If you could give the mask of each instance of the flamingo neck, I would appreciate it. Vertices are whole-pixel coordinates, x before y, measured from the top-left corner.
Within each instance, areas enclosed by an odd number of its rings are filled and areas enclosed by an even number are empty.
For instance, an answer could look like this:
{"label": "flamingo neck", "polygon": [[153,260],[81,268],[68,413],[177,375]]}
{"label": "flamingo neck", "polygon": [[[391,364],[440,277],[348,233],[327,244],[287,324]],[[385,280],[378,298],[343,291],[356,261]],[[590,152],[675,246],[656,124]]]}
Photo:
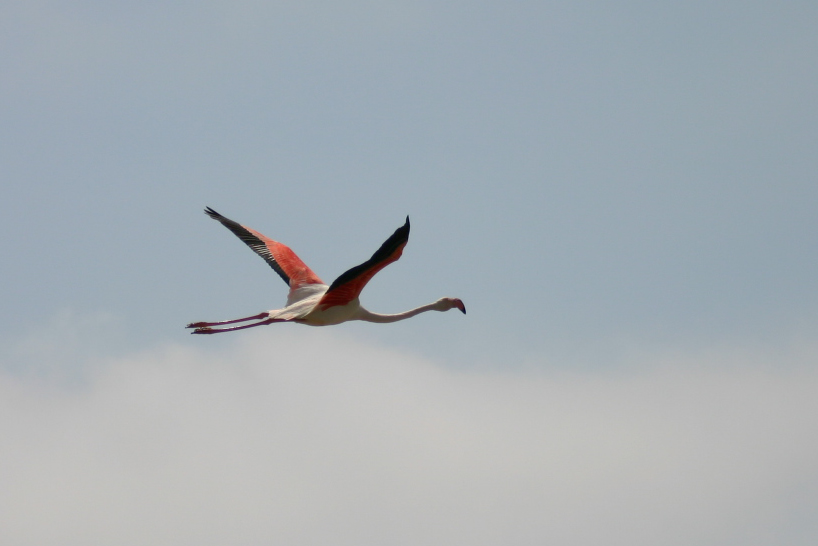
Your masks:
{"label": "flamingo neck", "polygon": [[360,320],[375,323],[390,323],[399,321],[410,318],[424,312],[434,310],[440,310],[438,307],[438,302],[433,302],[401,313],[393,314],[381,314],[371,312],[361,307],[358,312],[354,320]]}

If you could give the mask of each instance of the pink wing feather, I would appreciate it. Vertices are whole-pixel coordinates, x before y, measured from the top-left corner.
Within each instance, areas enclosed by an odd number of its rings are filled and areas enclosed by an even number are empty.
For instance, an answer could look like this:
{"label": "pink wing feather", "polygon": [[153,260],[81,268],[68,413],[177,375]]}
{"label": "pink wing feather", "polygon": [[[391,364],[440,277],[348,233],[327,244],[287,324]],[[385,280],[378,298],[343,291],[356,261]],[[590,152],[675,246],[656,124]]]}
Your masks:
{"label": "pink wing feather", "polygon": [[204,210],[210,217],[220,222],[231,231],[260,256],[276,271],[289,286],[291,291],[297,289],[306,284],[325,284],[288,246],[273,240],[254,230],[227,218],[209,207]]}
{"label": "pink wing feather", "polygon": [[373,255],[369,260],[345,272],[334,281],[318,304],[320,308],[325,309],[335,306],[344,305],[359,297],[362,290],[372,277],[388,265],[398,260],[402,254],[403,249],[407,245],[410,228],[408,215],[405,224],[394,232]]}

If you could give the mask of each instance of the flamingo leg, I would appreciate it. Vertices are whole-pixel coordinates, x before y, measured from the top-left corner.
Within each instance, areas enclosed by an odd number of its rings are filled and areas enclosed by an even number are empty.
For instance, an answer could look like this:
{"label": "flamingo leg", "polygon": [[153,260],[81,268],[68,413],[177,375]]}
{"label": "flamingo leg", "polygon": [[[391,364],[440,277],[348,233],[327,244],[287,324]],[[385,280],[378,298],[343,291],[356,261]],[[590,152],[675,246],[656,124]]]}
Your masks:
{"label": "flamingo leg", "polygon": [[[270,318],[253,324],[226,328],[213,328],[206,326],[197,327],[191,334],[211,334],[234,331],[270,324],[277,322],[287,322],[287,320],[281,319],[274,319]],[[267,316],[266,312],[263,316]]]}
{"label": "flamingo leg", "polygon": [[211,322],[197,322],[188,324],[185,328],[202,328],[219,325],[230,324],[252,320],[260,320],[268,316],[268,312],[263,312],[253,316],[243,318],[225,321]]}

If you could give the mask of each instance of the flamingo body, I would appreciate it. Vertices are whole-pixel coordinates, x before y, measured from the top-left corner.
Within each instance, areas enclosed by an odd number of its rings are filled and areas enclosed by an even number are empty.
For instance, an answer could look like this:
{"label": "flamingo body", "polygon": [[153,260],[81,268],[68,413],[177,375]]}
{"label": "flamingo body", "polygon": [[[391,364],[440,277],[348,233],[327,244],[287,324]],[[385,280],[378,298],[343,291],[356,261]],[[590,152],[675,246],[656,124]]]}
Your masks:
{"label": "flamingo body", "polygon": [[[404,225],[397,229],[366,262],[350,269],[341,275],[330,285],[325,284],[289,247],[262,234],[225,217],[208,207],[204,212],[230,230],[268,263],[290,287],[285,307],[244,318],[217,322],[199,322],[188,324],[187,328],[193,328],[193,334],[208,334],[232,331],[279,322],[293,322],[313,326],[327,326],[354,320],[382,323],[399,321],[429,310],[445,311],[455,308],[466,314],[465,306],[460,299],[445,297],[426,305],[397,314],[380,314],[371,312],[360,306],[359,295],[371,278],[386,266],[398,260],[408,241],[410,227],[408,215]],[[244,322],[257,320],[252,324],[222,328],[212,327]]]}

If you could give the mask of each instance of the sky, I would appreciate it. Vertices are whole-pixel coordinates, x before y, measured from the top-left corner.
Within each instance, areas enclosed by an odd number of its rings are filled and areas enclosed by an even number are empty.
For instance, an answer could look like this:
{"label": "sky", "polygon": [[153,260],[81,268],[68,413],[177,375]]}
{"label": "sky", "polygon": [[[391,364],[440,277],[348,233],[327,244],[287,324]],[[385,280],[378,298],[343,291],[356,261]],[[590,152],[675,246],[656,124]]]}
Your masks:
{"label": "sky", "polygon": [[[818,36],[818,6],[811,2],[449,2],[72,2],[0,1],[0,196],[4,205],[0,278],[0,526],[11,544],[452,544],[814,544],[818,503],[818,280],[814,234],[818,232]],[[221,336],[190,336],[183,326],[192,321],[236,318],[284,306],[286,285],[226,229],[201,213],[206,205],[289,246],[326,282],[367,259],[409,214],[413,229],[403,257],[373,278],[360,299],[373,312],[395,313],[447,296],[463,298],[469,313],[429,313],[392,325],[353,323],[327,328],[278,325]]]}

